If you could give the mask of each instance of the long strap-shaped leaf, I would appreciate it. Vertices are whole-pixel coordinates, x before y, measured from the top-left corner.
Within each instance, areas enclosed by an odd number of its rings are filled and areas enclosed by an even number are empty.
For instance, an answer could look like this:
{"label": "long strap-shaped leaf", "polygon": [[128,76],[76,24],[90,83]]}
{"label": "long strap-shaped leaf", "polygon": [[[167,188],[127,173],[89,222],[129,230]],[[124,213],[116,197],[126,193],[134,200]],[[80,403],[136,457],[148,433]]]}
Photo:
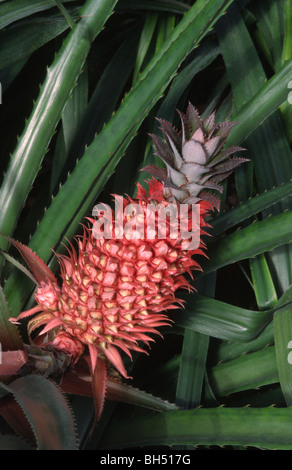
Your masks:
{"label": "long strap-shaped leaf", "polygon": [[[290,79],[292,71],[292,58],[286,62],[276,74],[268,80],[265,83],[255,95],[233,116],[233,120],[240,122],[240,126],[235,126],[232,131],[227,141],[228,146],[240,143],[270,116],[281,104],[287,100],[288,92],[287,85]],[[253,119],[249,119],[251,115]]]}
{"label": "long strap-shaped leaf", "polygon": [[[181,358],[177,382],[176,393],[176,404],[181,408],[188,409],[196,407],[200,405],[203,386],[203,381],[205,374],[206,363],[209,346],[209,336],[198,332],[185,329],[184,334]],[[206,278],[206,282],[201,282],[199,288],[200,292],[213,297],[215,292],[216,275],[212,274]],[[194,317],[196,317],[196,313],[194,313]]]}
{"label": "long strap-shaped leaf", "polygon": [[35,435],[38,450],[77,450],[77,445],[75,431],[75,423],[69,407],[62,393],[53,382],[39,375],[29,375],[18,379],[8,385],[0,383],[0,397],[12,393],[25,414],[30,424]]}
{"label": "long strap-shaped leaf", "polygon": [[[50,9],[56,6],[55,0],[36,0],[33,2],[28,2],[25,0],[14,0],[14,2],[4,2],[0,7],[0,29],[4,28],[10,24],[34,14],[42,11]],[[71,0],[63,0],[63,3],[68,2]]]}
{"label": "long strap-shaped leaf", "polygon": [[[206,375],[214,397],[220,397],[221,402],[232,394],[248,390],[252,391],[261,387],[279,383],[279,377],[276,359],[275,347],[265,345],[260,349],[250,352],[248,351],[249,343],[236,343],[242,346],[241,351],[237,351],[237,357],[229,357],[228,352],[233,353],[232,349],[226,350],[226,354],[216,356],[218,364],[212,366],[208,366]],[[175,356],[155,371],[152,377],[153,383],[159,381],[165,386],[166,383],[169,391],[175,389],[175,379],[177,375],[181,359],[181,356]],[[243,404],[251,403],[251,396],[243,393],[239,401]],[[210,355],[209,360],[215,360],[213,350]],[[202,403],[207,404],[206,392]],[[261,345],[259,340],[257,343],[260,348]]]}
{"label": "long strap-shaped leaf", "polygon": [[279,382],[279,377],[276,362],[275,349],[272,345],[249,354],[244,354],[236,358],[219,364],[215,366],[208,371],[209,380],[214,394],[217,396],[226,397],[233,393],[250,390],[267,385],[274,384]]}
{"label": "long strap-shaped leaf", "polygon": [[[260,312],[242,308],[214,299],[202,296],[197,294],[196,296],[189,296],[189,301],[186,305],[186,309],[182,309],[173,313],[173,318],[177,326],[185,328],[218,338],[231,341],[238,340],[243,342],[250,341],[256,337],[272,319],[273,309],[269,309]],[[188,299],[187,295],[180,295],[180,298]]]}
{"label": "long strap-shaped leaf", "polygon": [[288,407],[292,405],[292,333],[292,323],[291,319],[292,311],[292,306],[290,304],[275,312],[273,323],[274,327],[275,350],[276,354],[277,365],[280,383],[282,391]]}
{"label": "long strap-shaped leaf", "polygon": [[135,447],[142,446],[187,444],[192,445],[238,445],[253,446],[268,449],[292,449],[292,430],[291,425],[292,409],[271,407],[265,408],[254,408],[246,407],[231,408],[219,407],[206,409],[202,408],[180,411],[176,411],[139,417],[133,417],[129,422],[128,418],[115,423],[115,425],[108,428],[99,444],[100,449],[110,449]]}
{"label": "long strap-shaped leaf", "polygon": [[292,241],[292,234],[291,230],[292,218],[292,211],[280,213],[281,214],[266,218],[260,222],[256,222],[246,227],[239,230],[228,236],[224,237],[209,247],[208,252],[210,259],[208,262],[203,261],[202,263],[204,274],[217,269],[228,264],[236,262],[240,260],[249,258],[268,251]]}
{"label": "long strap-shaped leaf", "polygon": [[205,365],[209,343],[209,336],[186,329],[184,333],[184,339],[180,366],[178,378],[178,383],[176,393],[176,403],[180,408],[189,409],[198,406],[201,402],[201,394],[202,390]]}
{"label": "long strap-shaped leaf", "polygon": [[[68,25],[65,19],[59,16],[54,15],[43,18],[39,18],[37,22],[34,20],[28,23],[26,22],[7,30],[0,31],[0,38],[2,46],[0,53],[0,69],[16,64],[20,60],[28,58],[32,53],[68,29]],[[28,29],[30,34],[28,36]]]}
{"label": "long strap-shaped leaf", "polygon": [[[234,100],[234,106],[236,111],[240,109],[246,101],[246,96],[253,96],[261,90],[265,82],[265,72],[246,26],[235,3],[221,20],[217,27],[219,41],[232,88]],[[277,112],[267,118],[265,116],[265,122],[254,131],[247,139],[246,144],[253,162],[257,184],[260,192],[287,181],[292,171],[292,155],[281,120]],[[275,282],[282,293],[292,283],[291,274],[291,250],[289,246],[282,247],[269,254],[269,260],[273,263],[275,274]],[[271,213],[275,214],[289,207],[288,200],[271,208]],[[250,121],[254,121],[254,113],[249,116]],[[279,25],[275,22],[275,29]]]}
{"label": "long strap-shaped leaf", "polygon": [[231,228],[241,223],[245,220],[268,208],[286,198],[291,197],[292,191],[292,179],[288,182],[282,184],[255,196],[244,202],[232,209],[219,215],[215,218],[211,220],[212,230],[212,237],[217,236]]}
{"label": "long strap-shaped leaf", "polygon": [[[61,115],[62,110],[78,78],[92,42],[105,23],[117,1],[118,0],[87,0],[81,12],[82,18],[75,28],[67,37],[59,53],[53,63],[48,69],[46,78],[36,102],[31,116],[12,156],[0,190],[0,231],[8,236],[12,233],[20,213],[40,166]],[[7,241],[0,240],[0,246],[4,249],[7,245]]]}

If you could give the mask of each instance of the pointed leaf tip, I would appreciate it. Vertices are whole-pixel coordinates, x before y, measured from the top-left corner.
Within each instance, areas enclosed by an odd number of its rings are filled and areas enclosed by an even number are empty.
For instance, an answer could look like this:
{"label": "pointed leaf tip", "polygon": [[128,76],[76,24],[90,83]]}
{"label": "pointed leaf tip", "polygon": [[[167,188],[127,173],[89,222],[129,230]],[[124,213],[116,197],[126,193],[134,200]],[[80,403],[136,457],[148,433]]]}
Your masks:
{"label": "pointed leaf tip", "polygon": [[94,401],[95,412],[95,416],[93,426],[91,432],[92,432],[95,425],[99,419],[102,413],[104,405],[106,390],[106,368],[105,361],[98,357],[98,351],[96,347],[92,344],[88,344],[88,347],[90,355],[90,361],[92,384],[92,390]]}
{"label": "pointed leaf tip", "polygon": [[157,167],[153,165],[148,165],[140,170],[140,171],[144,171],[149,173],[156,178],[164,182],[166,178],[167,174],[166,170],[162,168]]}
{"label": "pointed leaf tip", "polygon": [[99,420],[103,410],[104,406],[106,390],[106,367],[105,363],[103,359],[98,358],[96,362],[95,368],[93,372],[92,380],[93,392],[95,407],[95,424]]}
{"label": "pointed leaf tip", "polygon": [[15,240],[10,237],[5,235],[1,233],[1,235],[5,237],[19,252],[29,267],[35,278],[37,283],[46,282],[50,281],[54,283],[58,281],[52,272],[40,257],[35,253],[27,246],[18,241]]}

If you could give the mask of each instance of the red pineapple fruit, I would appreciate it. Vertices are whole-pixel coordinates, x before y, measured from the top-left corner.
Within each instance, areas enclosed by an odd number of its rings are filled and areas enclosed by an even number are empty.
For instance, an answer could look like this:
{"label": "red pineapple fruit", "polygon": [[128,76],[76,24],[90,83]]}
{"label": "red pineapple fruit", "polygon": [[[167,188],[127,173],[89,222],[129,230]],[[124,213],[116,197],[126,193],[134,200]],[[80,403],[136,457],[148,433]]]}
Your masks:
{"label": "red pineapple fruit", "polygon": [[[164,311],[177,307],[181,302],[174,295],[179,288],[190,289],[190,284],[183,275],[201,268],[194,256],[204,254],[205,250],[201,237],[207,224],[204,217],[215,207],[219,209],[219,199],[213,191],[221,191],[220,181],[227,177],[237,165],[247,160],[240,158],[229,158],[233,153],[242,149],[238,147],[222,150],[234,123],[228,121],[215,125],[215,113],[203,121],[190,103],[185,114],[181,114],[182,129],[179,134],[167,121],[159,120],[163,137],[152,136],[158,155],[166,165],[166,169],[149,166],[144,169],[155,177],[148,182],[148,192],[139,185],[135,199],[117,197],[120,213],[118,222],[113,211],[105,206],[102,218],[100,209],[97,219],[89,219],[93,226],[84,228],[84,234],[77,239],[78,250],[71,246],[68,256],[59,256],[61,285],[59,286],[54,276],[42,275],[38,277],[38,285],[35,296],[37,306],[29,311],[21,313],[14,322],[38,312],[27,325],[30,334],[38,327],[44,325],[41,335],[52,346],[72,356],[73,364],[77,361],[87,347],[89,351],[98,416],[102,409],[105,387],[107,364],[112,364],[123,377],[128,377],[120,354],[120,350],[131,356],[131,350],[144,352],[139,343],[149,344],[158,327],[171,323]],[[22,254],[29,249],[14,242]],[[193,216],[194,207],[196,220],[194,225]],[[180,229],[184,224],[185,232]]]}

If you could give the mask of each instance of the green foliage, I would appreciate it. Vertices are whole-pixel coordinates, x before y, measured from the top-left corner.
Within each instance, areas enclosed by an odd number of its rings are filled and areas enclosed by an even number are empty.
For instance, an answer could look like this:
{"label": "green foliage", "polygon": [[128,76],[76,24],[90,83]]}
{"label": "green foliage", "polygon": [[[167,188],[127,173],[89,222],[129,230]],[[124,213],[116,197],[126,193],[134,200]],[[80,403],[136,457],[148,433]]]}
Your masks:
{"label": "green foliage", "polygon": [[[229,135],[227,146],[240,145],[248,149],[241,155],[250,159],[227,182],[221,203],[222,211],[209,218],[211,236],[206,238],[209,259],[202,260],[203,271],[193,281],[196,292],[184,296],[185,308],[172,312],[173,327],[164,329],[165,340],[157,340],[147,358],[137,354],[127,366],[133,379],[129,384],[111,385],[104,412],[93,433],[89,433],[94,414],[92,398],[76,394],[65,397],[58,385],[47,377],[31,373],[15,380],[0,382],[0,449],[96,449],[131,448],[142,445],[158,448],[165,446],[250,446],[263,449],[291,449],[291,381],[292,367],[289,353],[292,348],[291,292],[292,280],[291,184],[292,172],[291,101],[288,97],[292,73],[291,5],[289,1],[208,0],[186,1],[101,0],[49,1],[12,0],[0,3],[0,33],[1,131],[0,232],[28,245],[57,273],[58,265],[52,251],[63,252],[65,244],[80,232],[80,225],[98,201],[109,202],[111,193],[134,194],[137,180],[142,184],[147,175],[138,170],[156,160],[148,133],[158,132],[155,116],[180,124],[176,108],[184,112],[190,100],[204,117],[214,110],[218,121],[229,119],[239,121]],[[7,320],[33,305],[33,282],[18,265],[18,257],[3,236],[0,241],[1,258],[0,321],[0,343],[4,351],[21,349],[26,340],[25,333]]]}
{"label": "green foliage", "polygon": [[[216,407],[218,408],[184,410],[171,412],[166,414],[141,416],[133,418],[130,422],[116,422],[108,432],[108,440],[102,439],[100,443],[100,449],[106,449],[128,447],[130,442],[133,446],[171,445],[176,444],[193,446],[195,444],[208,446],[212,444],[216,445],[253,446],[260,448],[281,450],[286,449],[291,449],[291,409],[279,409],[271,407],[265,408],[252,408],[248,407],[234,408]],[[136,433],[138,428],[140,432]]]}

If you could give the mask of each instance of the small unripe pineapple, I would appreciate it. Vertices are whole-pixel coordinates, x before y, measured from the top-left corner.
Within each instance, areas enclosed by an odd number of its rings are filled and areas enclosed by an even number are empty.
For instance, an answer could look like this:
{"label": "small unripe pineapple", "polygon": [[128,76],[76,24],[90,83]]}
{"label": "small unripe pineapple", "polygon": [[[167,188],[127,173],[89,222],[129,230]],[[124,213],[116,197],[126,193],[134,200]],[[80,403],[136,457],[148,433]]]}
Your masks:
{"label": "small unripe pineapple", "polygon": [[[241,149],[237,146],[224,151],[223,147],[234,124],[227,121],[219,125],[215,125],[215,113],[203,121],[190,103],[186,115],[181,114],[182,129],[180,134],[167,122],[159,120],[164,138],[152,136],[158,155],[166,165],[166,169],[149,166],[144,169],[155,177],[148,182],[148,192],[139,185],[135,199],[119,197],[119,203],[122,215],[118,223],[111,208],[105,216],[89,219],[91,224],[77,240],[77,250],[71,246],[67,256],[59,256],[61,284],[45,266],[41,266],[45,272],[38,276],[38,285],[35,296],[37,306],[10,321],[16,322],[25,317],[38,313],[28,324],[28,330],[31,335],[36,328],[45,325],[39,337],[45,338],[44,345],[48,344],[72,356],[74,364],[88,347],[93,375],[97,373],[102,381],[102,361],[110,362],[123,377],[128,377],[120,352],[131,355],[131,351],[143,351],[141,343],[149,344],[153,334],[159,334],[158,327],[170,324],[166,311],[183,303],[174,295],[178,289],[192,289],[184,274],[201,269],[195,257],[205,253],[205,246],[201,239],[207,224],[204,217],[215,207],[219,209],[219,198],[213,191],[221,191],[220,181],[228,176],[236,166],[246,160],[242,158],[230,158],[231,154]],[[29,249],[14,241],[21,254],[29,254]],[[108,225],[103,233],[98,223],[101,218]],[[185,234],[190,237],[196,233],[196,244],[190,243]],[[194,207],[197,216],[195,225],[192,216]]]}

